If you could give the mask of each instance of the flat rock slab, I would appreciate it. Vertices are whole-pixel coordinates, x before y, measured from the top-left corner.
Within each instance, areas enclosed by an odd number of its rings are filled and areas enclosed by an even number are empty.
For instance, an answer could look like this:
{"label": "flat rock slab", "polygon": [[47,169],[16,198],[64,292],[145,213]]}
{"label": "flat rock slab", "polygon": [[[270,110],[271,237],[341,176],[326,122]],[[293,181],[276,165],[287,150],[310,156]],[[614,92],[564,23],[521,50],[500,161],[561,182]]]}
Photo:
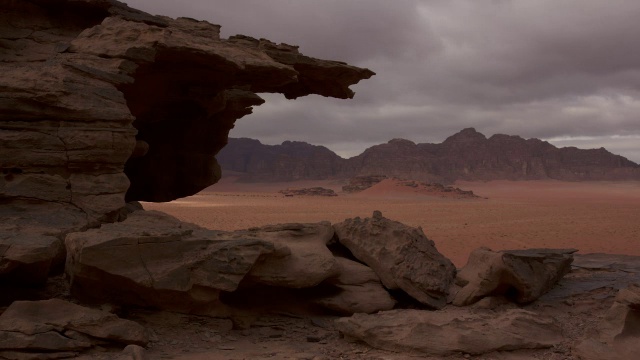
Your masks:
{"label": "flat rock slab", "polygon": [[334,225],[339,242],[350,250],[356,258],[371,267],[380,278],[384,286],[389,289],[400,289],[418,301],[433,308],[442,308],[446,302],[450,287],[453,282],[456,270],[451,261],[438,252],[434,243],[425,236],[422,229],[410,227],[401,223],[384,218],[379,211],[375,211],[372,217],[363,219],[356,217]]}
{"label": "flat rock slab", "polygon": [[480,248],[475,250],[470,254],[468,262],[458,273],[456,280],[457,285],[462,286],[453,299],[453,304],[460,306],[473,304],[484,297],[500,295],[522,304],[530,303],[549,291],[563,276],[571,270],[570,266],[573,260],[572,254],[578,250],[571,249],[536,249],[493,251],[487,248]]}
{"label": "flat rock slab", "polygon": [[0,315],[0,359],[3,351],[16,353],[25,352],[60,352],[64,353],[69,352],[86,350],[96,345],[111,342],[122,344],[134,344],[144,346],[148,343],[148,334],[144,327],[132,321],[121,319],[113,314],[80,306],[60,299],[52,299],[41,301],[16,301]]}
{"label": "flat rock slab", "polygon": [[523,349],[549,348],[561,342],[562,336],[560,328],[553,319],[521,309],[510,309],[499,313],[489,312],[473,312],[457,308],[447,308],[439,311],[405,310],[393,310],[370,315],[356,314],[350,317],[336,320],[336,328],[345,335],[365,342],[373,347],[398,352],[408,352],[439,356],[444,356],[460,353],[476,355],[497,351],[509,351]]}
{"label": "flat rock slab", "polygon": [[558,285],[553,288],[547,293],[541,296],[539,300],[548,303],[557,302],[600,289],[605,289],[622,290],[635,283],[640,283],[640,256],[635,256],[612,254],[603,254],[595,253],[593,254],[574,254],[574,260],[571,265],[572,269],[570,274],[562,278]]}

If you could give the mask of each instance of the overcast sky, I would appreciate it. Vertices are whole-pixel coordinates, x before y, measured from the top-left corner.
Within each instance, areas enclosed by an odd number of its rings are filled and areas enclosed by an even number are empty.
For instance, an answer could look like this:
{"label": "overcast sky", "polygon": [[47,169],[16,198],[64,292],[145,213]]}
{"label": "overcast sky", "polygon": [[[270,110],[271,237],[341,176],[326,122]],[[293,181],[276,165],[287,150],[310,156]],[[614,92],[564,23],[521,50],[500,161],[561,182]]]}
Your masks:
{"label": "overcast sky", "polygon": [[131,6],[154,14],[189,17],[220,24],[223,37],[242,34],[300,46],[300,51],[308,56],[343,61],[373,70],[377,75],[351,88],[357,93],[353,100],[339,100],[313,96],[292,100],[273,94],[262,94],[267,103],[254,109],[253,114],[239,120],[230,136],[256,138],[267,144],[278,144],[285,140],[298,140],[326,146],[344,156],[356,155],[369,146],[397,138],[436,143],[466,127],[473,127],[488,136],[498,133],[540,138],[559,146],[604,148],[640,163],[640,0],[630,0],[255,0],[124,0]]}

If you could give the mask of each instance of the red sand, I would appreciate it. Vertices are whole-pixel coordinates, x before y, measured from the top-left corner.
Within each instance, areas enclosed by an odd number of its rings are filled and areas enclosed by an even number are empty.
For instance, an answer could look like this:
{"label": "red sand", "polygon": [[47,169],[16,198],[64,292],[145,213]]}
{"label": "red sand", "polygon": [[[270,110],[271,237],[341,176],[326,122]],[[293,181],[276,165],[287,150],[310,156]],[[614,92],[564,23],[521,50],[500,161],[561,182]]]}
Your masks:
{"label": "red sand", "polygon": [[284,197],[276,191],[290,187],[304,187],[321,186],[339,191],[342,183],[322,181],[270,184],[237,184],[230,178],[194,196],[163,204],[144,203],[144,208],[164,211],[179,218],[211,229],[232,230],[277,223],[294,222],[315,222],[326,220],[337,222],[354,216],[367,217],[375,210],[380,210],[385,217],[414,226],[421,226],[428,237],[434,241],[438,249],[458,266],[464,265],[470,251],[483,245],[496,250],[543,247],[566,248],[578,248],[582,253],[601,252],[640,255],[640,182],[590,182],[574,183],[551,181],[528,181],[516,182],[504,181],[460,183],[454,185],[489,199],[456,199],[413,194],[384,185],[363,194],[332,197]]}

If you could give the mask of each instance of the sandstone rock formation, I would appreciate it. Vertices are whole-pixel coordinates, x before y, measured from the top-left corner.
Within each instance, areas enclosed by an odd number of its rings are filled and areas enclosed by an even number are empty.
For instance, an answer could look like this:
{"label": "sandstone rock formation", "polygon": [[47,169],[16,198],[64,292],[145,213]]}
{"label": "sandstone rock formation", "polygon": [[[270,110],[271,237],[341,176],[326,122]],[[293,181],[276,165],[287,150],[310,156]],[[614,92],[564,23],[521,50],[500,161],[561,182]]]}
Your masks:
{"label": "sandstone rock formation", "polygon": [[560,327],[553,319],[520,309],[512,309],[496,314],[491,312],[475,313],[447,309],[435,311],[413,310],[392,310],[369,315],[363,314],[356,314],[348,318],[342,318],[336,321],[337,329],[347,336],[365,342],[374,347],[399,352],[416,352],[436,356],[443,356],[461,353],[476,355],[496,351],[523,349],[548,348],[561,342],[562,337]]}
{"label": "sandstone rock formation", "polygon": [[334,190],[321,187],[314,187],[310,188],[288,188],[284,190],[280,190],[278,193],[282,194],[285,196],[326,196],[330,197],[337,196]]}
{"label": "sandstone rock formation", "polygon": [[414,188],[416,192],[430,193],[454,196],[460,198],[478,198],[472,191],[468,190],[466,191],[459,188],[458,187],[448,186],[438,183],[430,183],[420,182],[413,180],[406,180],[396,179],[397,183],[397,186],[408,187]]}
{"label": "sandstone rock formation", "polygon": [[85,301],[146,306],[175,311],[199,313],[225,313],[225,306],[219,302],[219,292],[236,290],[239,284],[261,255],[275,251],[273,244],[257,239],[227,236],[224,232],[203,229],[195,225],[184,223],[168,215],[153,211],[138,211],[133,213],[123,222],[104,225],[98,229],[69,234],[66,239],[67,261],[66,271],[71,278],[71,294]]}
{"label": "sandstone rock formation", "polygon": [[0,139],[0,262],[0,278],[21,276],[32,282],[41,282],[52,266],[60,265],[61,241],[67,233],[95,226],[101,221],[113,221],[126,200],[168,201],[195,193],[219,180],[220,170],[215,155],[227,142],[228,133],[237,119],[251,113],[253,106],[263,103],[257,92],[278,92],[291,99],[311,94],[350,99],[354,95],[349,86],[372,76],[373,72],[340,62],[313,59],[299,53],[297,47],[243,36],[221,39],[218,25],[186,18],[174,19],[149,15],[115,0],[4,1],[0,15]]}
{"label": "sandstone rock formation", "polygon": [[[377,196],[389,194],[393,196],[399,196],[403,195],[440,197],[454,199],[475,199],[480,198],[471,191],[466,191],[457,187],[447,186],[437,183],[429,183],[412,180],[405,180],[397,178],[385,178],[372,184],[368,183],[367,179],[372,177],[360,176],[350,180],[352,183],[342,188],[347,192],[354,193],[358,193],[365,196]],[[358,179],[365,179],[363,181]]]}
{"label": "sandstone rock formation", "polygon": [[182,312],[212,315],[228,315],[229,309],[220,299],[221,292],[234,292],[242,283],[245,288],[260,285],[292,289],[311,288],[328,279],[338,277],[336,287],[347,286],[351,297],[364,297],[358,292],[374,293],[383,297],[376,303],[390,304],[390,295],[382,288],[367,283],[375,281],[375,276],[361,279],[356,275],[342,275],[344,269],[326,245],[334,237],[334,229],[328,221],[315,224],[281,224],[230,232],[207,230],[191,224],[184,223],[168,215],[153,211],[135,211],[123,221],[82,232],[68,234],[66,241],[68,255],[66,270],[71,280],[71,291],[74,296],[89,302],[135,305]]}
{"label": "sandstone rock formation", "polygon": [[364,190],[369,188],[378,183],[388,178],[386,175],[370,175],[368,176],[357,176],[349,179],[349,183],[341,188],[346,193],[356,193]]}
{"label": "sandstone rock formation", "polygon": [[[498,180],[528,180],[551,179],[567,181],[596,180],[640,180],[640,165],[602,149],[583,150],[571,147],[557,148],[549,143],[535,138],[526,139],[516,136],[497,134],[488,138],[471,127],[453,135],[440,144],[423,143],[417,144],[409,140],[397,139],[368,148],[360,155],[347,159],[342,159],[328,149],[322,148],[322,157],[304,150],[289,156],[263,156],[265,152],[276,154],[286,153],[291,146],[268,146],[251,139],[232,139],[227,147],[221,151],[218,157],[224,169],[247,173],[241,178],[247,181],[285,181],[305,179],[349,179],[356,176],[367,176],[382,175],[425,182],[450,184],[457,180],[481,181]],[[296,143],[298,149],[318,148],[305,143]],[[315,171],[293,171],[302,165]],[[249,167],[243,164],[256,164]]]}
{"label": "sandstone rock formation", "polygon": [[[394,307],[394,300],[382,285],[407,292],[428,307],[443,307],[456,270],[420,231],[383,218],[379,212],[370,219],[351,219],[335,226],[341,242],[369,266],[334,256],[327,247],[335,231],[328,223],[276,225],[234,232],[206,230],[157,212],[145,212],[126,200],[166,201],[194,193],[219,179],[219,169],[215,158],[235,120],[250,113],[252,106],[262,103],[256,92],[280,92],[290,99],[312,93],[346,99],[354,95],[347,87],[374,74],[366,69],[305,57],[295,47],[242,36],[220,39],[218,26],[200,21],[151,16],[113,0],[26,0],[2,2],[0,10],[0,273],[0,294],[19,295],[3,286],[42,286],[39,293],[89,302],[111,302],[113,311],[155,328],[151,334],[134,322],[57,299],[34,302],[18,301],[0,310],[0,358],[18,359],[31,358],[142,358],[150,340],[149,359],[179,356],[198,347],[228,358],[315,358],[261,348],[243,345],[284,341],[302,347],[312,343],[328,344],[321,352],[329,358],[348,358],[352,352],[325,319],[260,318],[241,331],[232,332],[231,320],[185,314],[227,315],[234,304],[225,303],[220,297],[261,286],[319,294],[315,302],[338,312],[373,312]],[[579,328],[584,324],[570,317],[575,310],[593,313],[621,281],[619,272],[599,271],[597,280],[585,283],[583,273],[541,297],[544,307],[483,312],[473,308],[450,308],[436,313],[409,310],[343,319],[344,332],[356,334],[370,324],[389,323],[388,332],[378,328],[365,338],[388,349],[413,349],[431,354],[470,353],[550,346],[565,341],[555,350],[567,355],[580,336],[570,331],[558,336],[557,326]],[[617,316],[594,338],[597,346],[608,346],[620,336],[637,335],[636,296],[621,293],[613,312]],[[331,172],[337,163],[351,177],[357,169],[376,174],[380,167],[398,163],[370,153],[371,164],[362,156],[343,166],[330,152],[315,147],[317,170]],[[400,148],[411,174],[424,171],[418,157],[422,150],[432,154],[435,148],[397,139],[388,144],[390,149]],[[468,132],[448,142],[454,156],[468,152],[467,146],[482,137]],[[629,167],[622,159],[613,165],[610,155],[599,151],[603,162],[596,162],[621,177]],[[304,156],[288,177],[304,178],[316,175]],[[432,339],[446,346],[425,347],[424,327],[444,337]],[[455,165],[449,173],[484,174],[484,170]],[[515,173],[539,174],[535,160],[532,166],[513,166]],[[291,158],[305,151],[305,144],[289,143]],[[624,268],[625,280],[636,282],[640,270]],[[61,276],[46,278],[62,268],[65,258],[70,284]],[[550,307],[563,322],[549,321],[543,312]],[[592,301],[585,311],[566,304],[586,300]],[[499,157],[485,166],[512,163]],[[364,349],[356,357],[368,356],[376,349]],[[152,307],[180,312],[153,312]],[[588,169],[576,176],[593,176]],[[557,293],[570,290],[575,292],[563,297]],[[290,158],[276,155],[284,165]],[[534,265],[531,271],[547,271]]]}
{"label": "sandstone rock formation", "polygon": [[371,268],[357,262],[341,257],[337,257],[336,259],[340,267],[340,273],[337,277],[328,279],[326,283],[334,286],[338,289],[338,293],[316,299],[315,303],[319,305],[342,314],[365,313],[374,313],[379,311],[392,310],[396,302],[388,292],[382,285],[379,278]]}
{"label": "sandstone rock formation", "polygon": [[0,358],[65,358],[77,356],[78,352],[99,345],[103,345],[107,343],[132,344],[146,346],[149,341],[147,331],[140,325],[132,321],[121,319],[114,315],[106,312],[90,309],[61,300],[52,299],[40,301],[16,301],[0,315]]}
{"label": "sandstone rock formation", "polygon": [[384,218],[379,211],[374,211],[372,218],[362,219],[358,218],[348,219],[341,223],[334,225],[339,242],[350,250],[355,257],[372,268],[380,278],[385,287],[389,289],[400,289],[423,304],[435,308],[441,308],[445,305],[450,286],[453,282],[456,270],[452,263],[438,252],[433,242],[426,237],[420,228],[412,228],[397,222]]}
{"label": "sandstone rock formation", "polygon": [[518,303],[528,303],[535,300],[548,291],[569,271],[573,258],[571,254],[577,251],[573,249],[543,249],[509,250],[494,252],[487,248],[480,248],[475,250],[470,254],[468,262],[457,274],[456,283],[462,287],[455,296],[453,304],[460,306],[469,305],[486,296],[503,296]]}
{"label": "sandstone rock formation", "polygon": [[620,290],[613,304],[606,314],[591,338],[583,340],[576,348],[578,357],[585,360],[593,360],[597,359],[608,360],[618,359],[623,360],[632,360],[637,358],[640,353],[640,284],[633,284],[627,288]]}

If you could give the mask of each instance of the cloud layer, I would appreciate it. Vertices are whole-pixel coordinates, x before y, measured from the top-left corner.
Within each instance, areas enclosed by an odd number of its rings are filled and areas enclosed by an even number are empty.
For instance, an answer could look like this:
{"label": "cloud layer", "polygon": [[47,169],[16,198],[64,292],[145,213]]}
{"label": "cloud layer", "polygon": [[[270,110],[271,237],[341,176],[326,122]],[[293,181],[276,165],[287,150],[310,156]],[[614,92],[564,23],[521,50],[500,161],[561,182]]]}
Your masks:
{"label": "cloud layer", "polygon": [[488,136],[501,133],[546,139],[557,145],[587,148],[604,147],[640,163],[640,20],[640,2],[624,0],[428,0],[421,1],[355,0],[242,0],[183,0],[128,0],[129,5],[156,14],[197,18],[222,25],[222,35],[226,37],[238,33],[298,45],[303,53],[311,56],[344,61],[374,70],[378,75],[353,87],[357,97],[347,101],[312,96],[290,101],[278,95],[265,94],[267,104],[257,107],[252,115],[239,120],[231,136],[257,138],[266,143],[279,143],[285,140],[299,140],[326,146],[343,155],[355,155],[371,145],[399,137],[418,142],[439,142],[465,127],[473,127]]}

